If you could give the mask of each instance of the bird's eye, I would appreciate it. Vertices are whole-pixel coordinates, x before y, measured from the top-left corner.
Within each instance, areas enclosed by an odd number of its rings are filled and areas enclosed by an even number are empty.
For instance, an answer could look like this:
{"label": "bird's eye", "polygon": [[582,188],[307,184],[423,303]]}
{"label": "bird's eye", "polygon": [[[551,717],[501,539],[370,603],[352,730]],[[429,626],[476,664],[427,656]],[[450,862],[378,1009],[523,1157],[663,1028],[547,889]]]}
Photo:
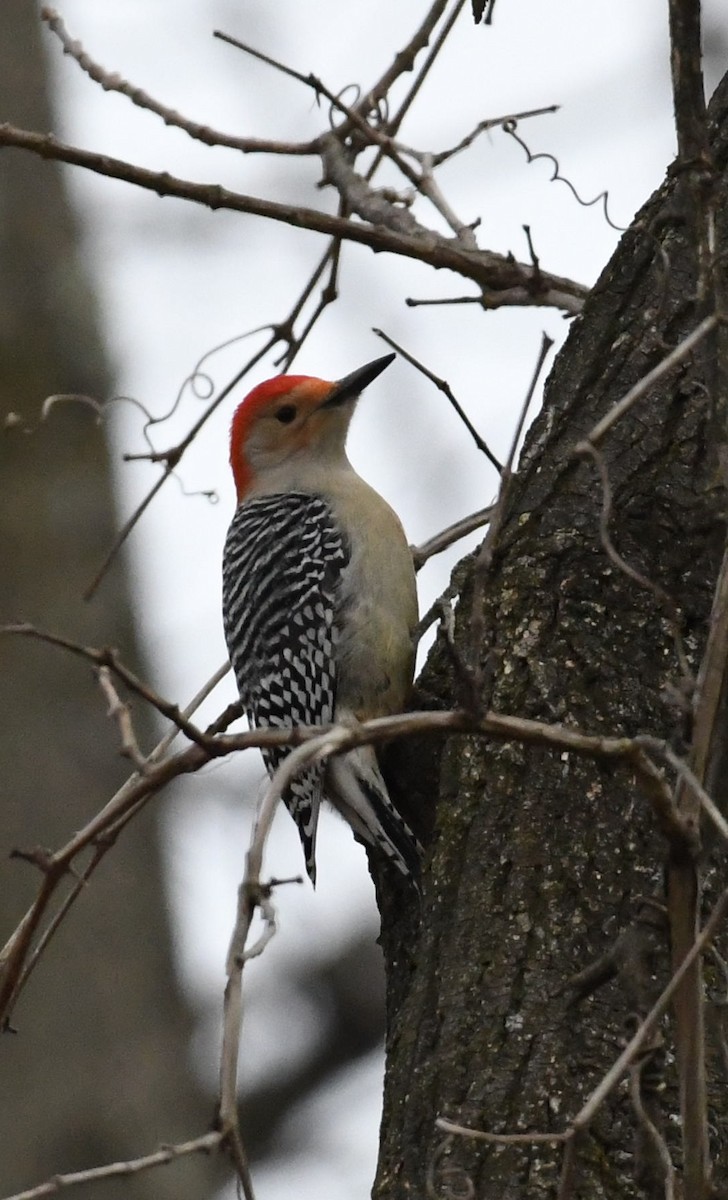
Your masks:
{"label": "bird's eye", "polygon": [[294,420],[297,414],[297,408],[293,405],[285,405],[279,408],[275,414],[276,419],[283,424],[289,424]]}

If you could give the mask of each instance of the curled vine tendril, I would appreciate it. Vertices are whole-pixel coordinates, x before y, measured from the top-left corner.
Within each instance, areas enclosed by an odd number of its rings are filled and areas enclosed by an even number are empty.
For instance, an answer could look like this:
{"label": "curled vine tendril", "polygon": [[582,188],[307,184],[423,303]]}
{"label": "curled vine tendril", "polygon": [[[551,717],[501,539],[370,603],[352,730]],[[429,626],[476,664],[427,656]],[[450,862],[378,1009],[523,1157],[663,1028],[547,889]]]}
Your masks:
{"label": "curled vine tendril", "polygon": [[529,147],[522,137],[517,133],[517,122],[514,118],[503,122],[501,126],[505,133],[512,137],[523,150],[526,155],[529,165],[539,160],[545,160],[551,163],[553,167],[551,182],[557,181],[566,185],[580,206],[587,208],[591,207],[601,202],[604,218],[608,225],[619,233],[624,233],[627,227],[620,226],[611,219],[608,208],[609,194],[606,189],[590,200],[583,199],[572,182],[566,177],[561,174],[559,161],[554,155],[548,152],[542,152],[532,153]]}

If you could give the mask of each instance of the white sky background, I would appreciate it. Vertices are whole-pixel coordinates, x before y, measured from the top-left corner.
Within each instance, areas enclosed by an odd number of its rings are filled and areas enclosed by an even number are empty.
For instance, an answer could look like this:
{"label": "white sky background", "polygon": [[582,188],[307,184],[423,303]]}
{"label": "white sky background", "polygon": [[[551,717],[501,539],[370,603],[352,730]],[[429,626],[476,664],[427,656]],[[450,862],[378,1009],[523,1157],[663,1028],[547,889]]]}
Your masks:
{"label": "white sky background", "polygon": [[[558,102],[560,113],[523,123],[519,131],[533,149],[557,154],[562,171],[586,199],[608,187],[611,218],[622,226],[661,181],[674,149],[665,0],[498,0],[493,27],[475,29],[467,10],[401,132],[402,141],[430,151],[452,146],[484,118]],[[251,328],[284,319],[325,246],[320,236],[232,213],[215,213],[74,170],[71,182],[82,211],[119,389],[161,415],[203,353]],[[423,16],[423,0],[373,0],[355,5],[333,0],[177,0],[174,6],[150,0],[59,0],[60,13],[94,58],[189,117],[232,133],[304,140],[320,132],[325,115],[306,88],[210,37],[217,27],[337,89],[355,80],[367,86],[380,75]],[[326,313],[292,369],[334,379],[388,350],[370,329],[379,326],[447,380],[494,451],[504,457],[544,330],[561,342],[568,322],[550,309],[483,312],[476,307],[406,308],[404,297],[456,296],[475,292],[452,276],[352,246],[344,248],[339,302]],[[179,469],[187,491],[216,489],[220,503],[185,497],[169,481],[130,541],[136,610],[159,690],[183,703],[226,658],[220,616],[220,556],[235,497],[227,461],[227,431],[234,406],[256,382],[278,372],[272,360],[255,372],[204,429]],[[204,1015],[195,1056],[200,1069],[214,1077],[224,957],[250,821],[250,802],[264,771],[253,752],[184,783],[169,811],[167,852],[172,894],[179,914],[179,966]],[[497,480],[444,399],[401,359],[375,383],[360,404],[349,446],[354,465],[398,510],[413,542],[492,500]],[[279,893],[280,934],[250,971],[243,1058],[249,1079],[295,1057],[317,1036],[309,1011],[287,984],[287,963],[330,952],[357,925],[377,926],[363,852],[334,817],[321,823],[318,888],[286,888]],[[481,217],[480,245],[529,260],[522,224],[529,224],[543,269],[593,283],[617,242],[598,205],[581,209],[544,160],[529,166],[520,147],[495,131],[439,172],[440,184],[455,212],[467,222]],[[335,211],[333,191],[317,191],[318,162],[237,154],[205,147],[88,81],[48,35],[64,105],[61,135],[83,146],[185,177]],[[298,1200],[367,1196],[374,1172],[382,1061],[377,1055],[311,1104],[290,1135],[313,1152],[257,1173],[258,1200],[284,1200],[294,1178]],[[268,857],[269,871],[283,877],[303,869],[294,823],[280,813]],[[128,515],[156,477],[149,464],[118,467],[119,517]],[[219,390],[260,343],[251,337],[217,354],[205,366]],[[187,391],[174,419],[154,431],[158,448],[174,446],[200,413],[202,402]],[[141,421],[130,405],[116,407],[112,436],[119,450],[142,450]],[[462,549],[430,564],[420,576],[422,611],[441,592]],[[722,58],[711,63],[713,84],[728,65],[728,20],[721,0],[704,4],[708,28],[722,29]],[[233,697],[229,681],[205,712],[211,718]],[[418,201],[421,222],[442,228],[437,214]]]}

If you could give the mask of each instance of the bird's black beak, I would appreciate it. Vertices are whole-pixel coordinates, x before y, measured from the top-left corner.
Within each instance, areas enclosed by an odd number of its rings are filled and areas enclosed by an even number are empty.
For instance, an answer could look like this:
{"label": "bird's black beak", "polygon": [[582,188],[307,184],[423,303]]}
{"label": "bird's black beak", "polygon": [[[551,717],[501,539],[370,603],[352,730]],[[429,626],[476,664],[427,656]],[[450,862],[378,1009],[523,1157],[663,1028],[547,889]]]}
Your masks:
{"label": "bird's black beak", "polygon": [[382,372],[392,363],[396,356],[393,352],[375,360],[356,370],[337,382],[322,407],[331,407],[336,406],[358,395]]}

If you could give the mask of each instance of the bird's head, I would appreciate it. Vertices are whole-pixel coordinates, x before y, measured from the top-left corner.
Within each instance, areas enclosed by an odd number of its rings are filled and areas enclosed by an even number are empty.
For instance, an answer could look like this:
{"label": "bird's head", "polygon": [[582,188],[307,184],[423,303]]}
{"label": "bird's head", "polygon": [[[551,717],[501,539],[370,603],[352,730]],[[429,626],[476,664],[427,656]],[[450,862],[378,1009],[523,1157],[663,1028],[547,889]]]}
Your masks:
{"label": "bird's head", "polygon": [[230,458],[239,502],[267,472],[285,473],[285,464],[298,465],[309,462],[323,465],[343,458],[348,429],[359,394],[393,361],[395,354],[390,354],[369,363],[336,382],[300,375],[282,375],[261,383],[249,393],[235,411],[231,427]]}

